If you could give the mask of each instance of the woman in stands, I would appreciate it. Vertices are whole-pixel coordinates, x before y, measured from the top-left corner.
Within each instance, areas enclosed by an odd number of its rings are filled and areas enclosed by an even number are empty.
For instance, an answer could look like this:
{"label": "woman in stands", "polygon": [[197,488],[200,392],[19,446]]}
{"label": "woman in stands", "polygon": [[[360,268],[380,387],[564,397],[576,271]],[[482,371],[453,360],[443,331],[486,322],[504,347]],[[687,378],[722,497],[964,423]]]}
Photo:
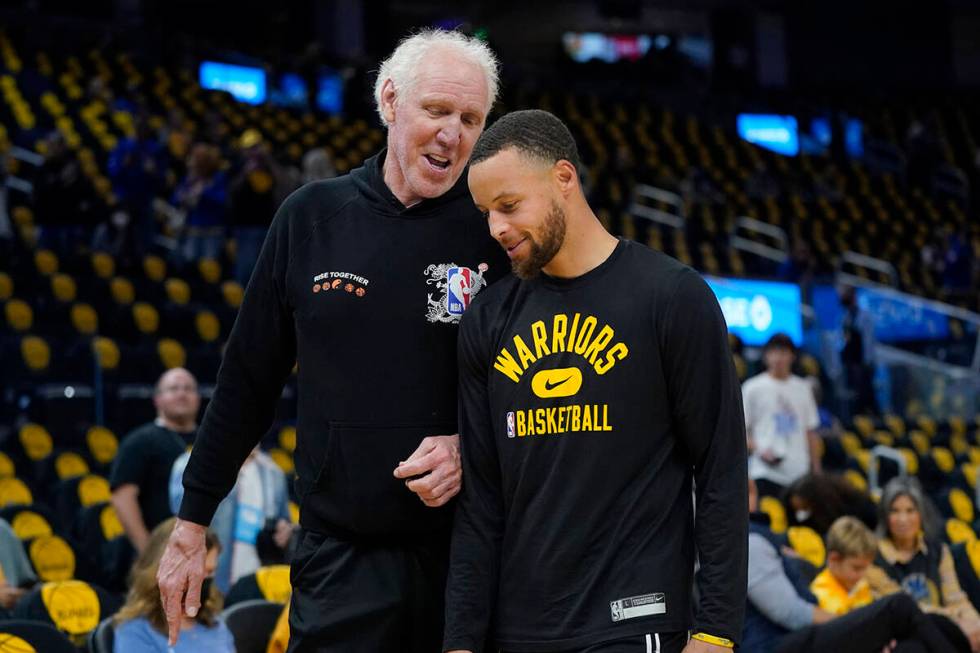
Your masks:
{"label": "woman in stands", "polygon": [[157,526],[152,533],[146,549],[134,565],[131,579],[132,583],[126,602],[114,618],[115,630],[114,653],[178,653],[204,651],[211,653],[235,653],[235,647],[232,635],[224,623],[217,618],[222,606],[222,597],[211,581],[216,567],[220,546],[216,535],[208,529],[206,537],[207,553],[205,568],[206,577],[201,592],[201,607],[195,618],[183,617],[180,637],[175,648],[168,648],[166,620],[156,579],[160,559],[176,520],[172,518]]}
{"label": "woman in stands", "polygon": [[918,481],[910,477],[896,477],[885,486],[879,505],[879,553],[867,576],[875,596],[903,591],[912,596],[924,611],[945,616],[955,622],[968,640],[973,653],[980,653],[980,616],[960,586],[949,547],[943,542],[936,526],[935,510],[927,500]]}

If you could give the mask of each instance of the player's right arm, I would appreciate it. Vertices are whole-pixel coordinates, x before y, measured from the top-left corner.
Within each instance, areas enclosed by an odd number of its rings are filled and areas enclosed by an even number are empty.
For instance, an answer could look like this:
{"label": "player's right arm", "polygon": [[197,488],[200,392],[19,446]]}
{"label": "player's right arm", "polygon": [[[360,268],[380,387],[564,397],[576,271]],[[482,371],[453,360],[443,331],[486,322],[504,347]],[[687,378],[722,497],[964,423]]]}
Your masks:
{"label": "player's right arm", "polygon": [[479,653],[483,650],[489,628],[489,619],[495,605],[501,543],[504,526],[500,471],[491,422],[488,386],[489,355],[479,341],[479,315],[471,309],[462,319],[459,336],[459,417],[463,483],[455,516],[449,576],[446,595],[446,628],[443,650]]}

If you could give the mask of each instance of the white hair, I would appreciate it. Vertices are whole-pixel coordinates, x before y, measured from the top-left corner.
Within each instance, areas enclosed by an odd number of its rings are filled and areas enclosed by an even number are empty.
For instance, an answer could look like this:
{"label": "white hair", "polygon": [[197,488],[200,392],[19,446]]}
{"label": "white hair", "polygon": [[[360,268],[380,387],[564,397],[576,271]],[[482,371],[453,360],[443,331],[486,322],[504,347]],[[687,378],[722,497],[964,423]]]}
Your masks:
{"label": "white hair", "polygon": [[460,57],[482,68],[487,86],[488,103],[487,113],[496,100],[499,87],[499,63],[496,56],[486,43],[474,37],[469,37],[457,31],[450,31],[438,29],[427,29],[404,38],[388,58],[381,63],[375,84],[374,93],[377,111],[383,125],[388,126],[382,108],[382,89],[387,80],[391,80],[397,92],[395,104],[409,95],[418,81],[417,71],[422,60],[434,47],[447,47],[456,50]]}

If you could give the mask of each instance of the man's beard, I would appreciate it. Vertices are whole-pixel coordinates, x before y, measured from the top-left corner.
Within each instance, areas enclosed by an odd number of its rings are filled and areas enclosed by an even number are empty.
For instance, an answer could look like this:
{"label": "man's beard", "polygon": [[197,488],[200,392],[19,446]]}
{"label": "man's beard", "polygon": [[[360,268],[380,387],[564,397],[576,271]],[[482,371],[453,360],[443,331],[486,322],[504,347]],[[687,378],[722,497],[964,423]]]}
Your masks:
{"label": "man's beard", "polygon": [[551,210],[546,217],[541,230],[541,243],[537,242],[526,231],[524,236],[528,243],[530,250],[529,255],[522,260],[516,259],[512,261],[512,272],[521,279],[530,279],[536,277],[541,271],[554,257],[560,249],[563,243],[566,231],[566,218],[564,210],[553,200]]}

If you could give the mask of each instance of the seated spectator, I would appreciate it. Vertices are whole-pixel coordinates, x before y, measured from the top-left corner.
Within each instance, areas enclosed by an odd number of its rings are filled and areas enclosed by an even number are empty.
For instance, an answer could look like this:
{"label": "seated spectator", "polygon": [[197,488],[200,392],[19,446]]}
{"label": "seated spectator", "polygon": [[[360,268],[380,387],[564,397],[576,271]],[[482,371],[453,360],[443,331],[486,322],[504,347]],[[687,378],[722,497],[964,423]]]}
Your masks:
{"label": "seated spectator", "polygon": [[20,542],[10,525],[4,520],[0,518],[0,619],[9,617],[9,612],[20,598],[26,594],[29,587],[34,585],[37,580],[30,563]]}
{"label": "seated spectator", "polygon": [[[795,560],[781,556],[779,540],[755,519],[750,519],[747,602],[741,650],[757,653],[783,653],[864,651],[929,652],[935,653],[958,650],[922,612],[911,598],[901,594],[894,595],[840,617],[820,608],[806,586],[801,584]],[[749,509],[754,513],[757,508],[758,496],[754,483],[749,480]]]}
{"label": "seated spectator", "polygon": [[925,498],[921,486],[915,478],[897,476],[886,485],[879,504],[878,551],[874,567],[869,571],[868,578],[873,591],[878,595],[902,591],[912,596],[925,611],[946,616],[957,624],[968,639],[974,653],[980,652],[980,616],[961,587],[956,575],[954,562],[948,546],[943,542],[936,526],[935,511]]}
{"label": "seated spectator", "polygon": [[[167,624],[156,577],[161,557],[176,520],[171,518],[155,528],[145,549],[133,567],[131,588],[124,605],[114,617],[115,632],[114,653],[174,653],[207,651],[211,653],[235,653],[234,638],[225,624],[217,618],[222,606],[222,598],[210,577],[205,578],[201,591],[201,606],[195,618],[183,616],[176,646],[169,648]],[[209,530],[206,536],[207,556],[205,562],[205,573],[210,576],[216,568],[220,545],[215,534]]]}
{"label": "seated spectator", "polygon": [[826,536],[832,524],[840,517],[846,515],[856,516],[869,528],[874,528],[877,523],[876,508],[869,495],[853,487],[842,477],[826,474],[807,474],[790,485],[786,493],[786,500],[790,524],[808,526],[822,536]]}
{"label": "seated spectator", "polygon": [[[222,546],[215,578],[216,585],[225,594],[238,579],[253,573],[264,563],[258,543],[260,533],[267,529],[272,531],[272,538],[277,549],[286,550],[294,530],[289,518],[287,481],[283,472],[269,456],[256,447],[246,460],[239,472],[238,481],[229,494],[219,505],[211,524]],[[182,478],[190,453],[186,452],[174,462],[170,478],[170,505],[175,515],[178,511],[183,495]],[[284,562],[282,558],[268,562]]]}
{"label": "seated spectator", "polygon": [[827,566],[811,584],[810,588],[817,600],[820,608],[838,616],[846,614],[857,608],[870,604],[874,598],[865,576],[877,553],[877,538],[860,520],[850,516],[844,516],[837,519],[828,530],[826,541],[828,554]]}

